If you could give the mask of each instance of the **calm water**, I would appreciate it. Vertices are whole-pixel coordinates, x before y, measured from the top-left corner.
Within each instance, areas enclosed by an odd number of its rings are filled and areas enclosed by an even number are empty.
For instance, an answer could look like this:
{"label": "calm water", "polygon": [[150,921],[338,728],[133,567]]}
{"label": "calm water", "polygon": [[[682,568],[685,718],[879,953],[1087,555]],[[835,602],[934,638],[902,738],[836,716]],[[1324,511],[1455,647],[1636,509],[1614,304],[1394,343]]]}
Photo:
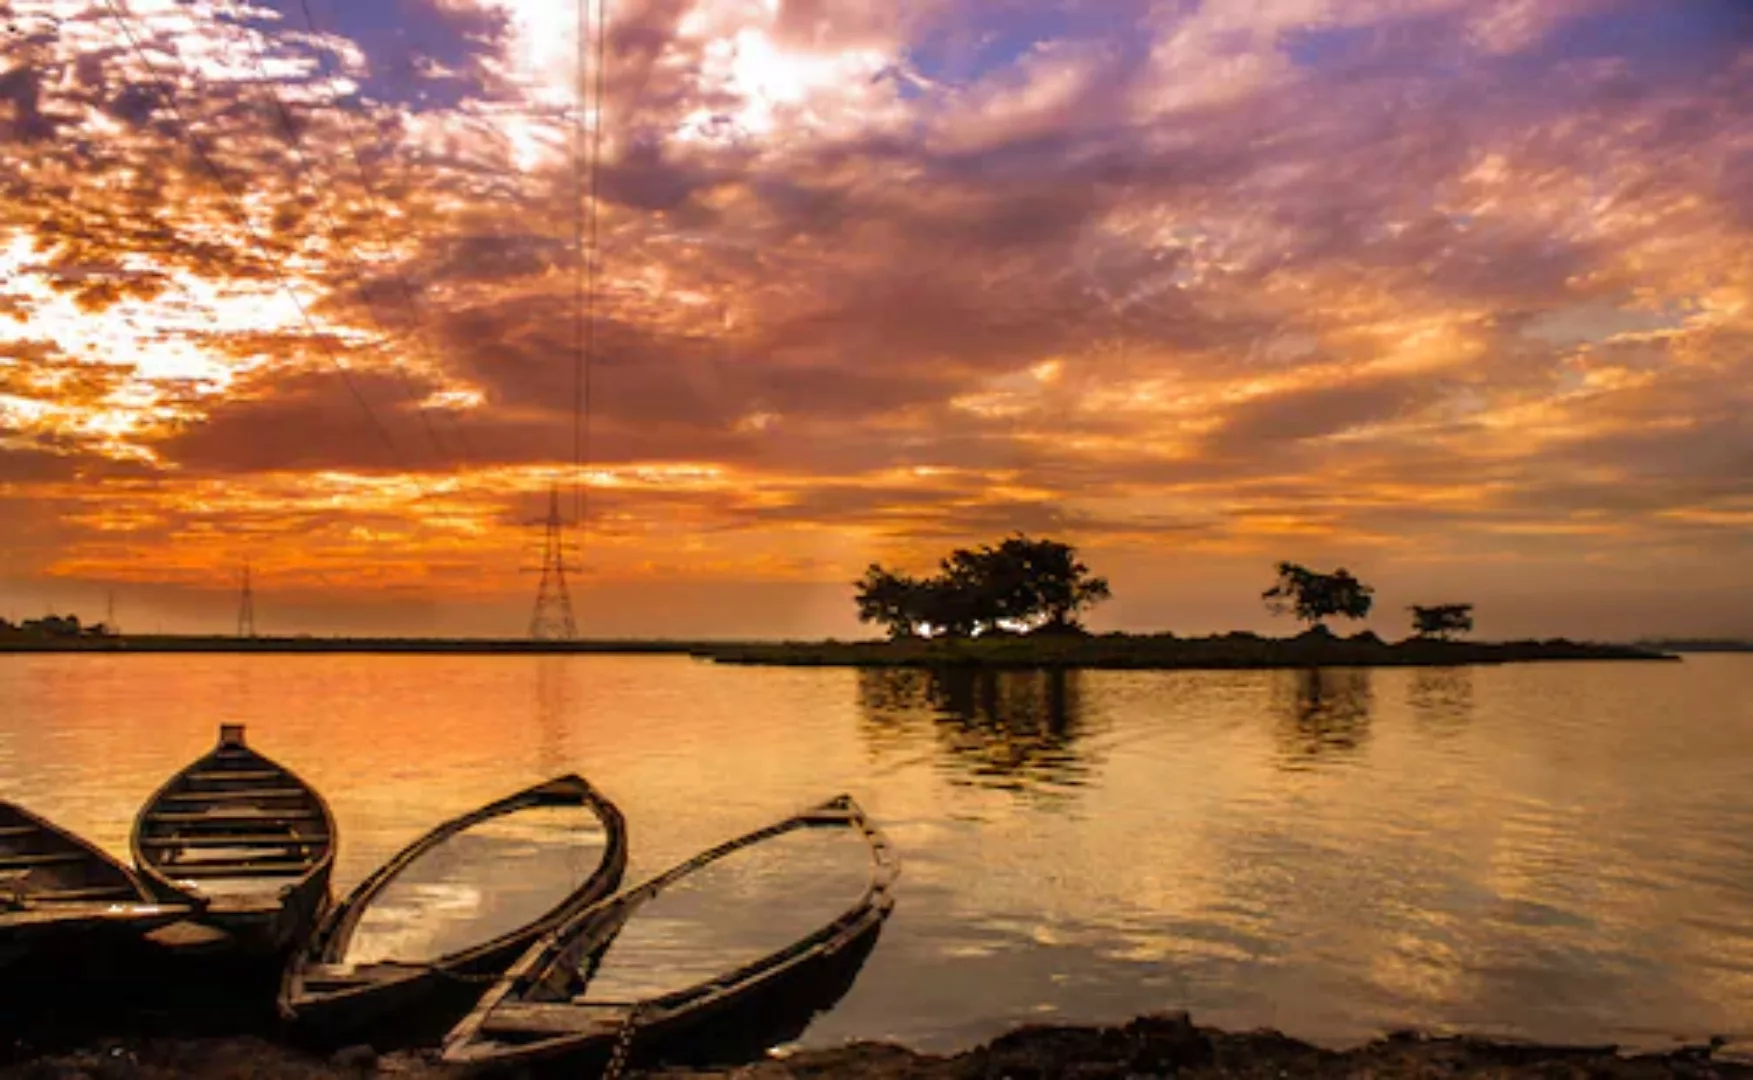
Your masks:
{"label": "calm water", "polygon": [[336,884],[342,890],[436,821],[560,772],[579,770],[620,804],[631,826],[630,884],[716,843],[846,789],[885,827],[903,859],[897,909],[855,989],[805,1035],[809,1044],[881,1036],[936,1050],[965,1046],[1023,1020],[1115,1020],[1158,1008],[1190,1008],[1202,1022],[1278,1028],[1338,1045],[1402,1026],[1651,1046],[1716,1033],[1753,1036],[1753,656],[1700,656],[1672,665],[1589,664],[1446,670],[1032,675],[937,678],[922,673],[717,667],[674,658],[101,657],[0,657],[0,791],[124,854],[132,815],[162,779],[211,745],[220,720],[247,722],[251,743],[303,774],[328,796],[342,829]]}
{"label": "calm water", "polygon": [[591,806],[543,806],[526,808],[473,825],[439,843],[404,867],[372,900],[356,924],[340,959],[346,964],[367,965],[381,961],[416,963],[435,961],[508,934],[541,919],[581,888],[602,865],[607,835]]}

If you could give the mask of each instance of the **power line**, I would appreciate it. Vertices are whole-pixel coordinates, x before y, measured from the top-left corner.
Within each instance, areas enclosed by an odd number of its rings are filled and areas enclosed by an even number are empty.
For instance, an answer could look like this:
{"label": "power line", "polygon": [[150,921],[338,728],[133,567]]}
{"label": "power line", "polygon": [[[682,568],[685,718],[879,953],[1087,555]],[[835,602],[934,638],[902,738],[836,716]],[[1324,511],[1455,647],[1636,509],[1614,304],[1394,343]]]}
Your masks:
{"label": "power line", "polygon": [[590,460],[590,425],[592,400],[590,378],[595,356],[601,253],[599,239],[600,175],[602,133],[606,112],[607,31],[604,0],[597,0],[597,63],[596,67],[597,89],[590,158],[589,262],[587,296],[586,333],[582,386],[582,451],[576,467],[580,475],[578,510],[583,541],[584,487],[582,483],[582,463]]}
{"label": "power line", "polygon": [[145,51],[115,0],[102,1],[118,25],[133,51],[147,69],[158,95],[175,118],[184,140],[220,188],[227,208],[258,248],[272,276],[291,301],[312,335],[312,339],[341,375],[348,390],[399,467],[408,472],[408,465],[390,434],[354,381],[350,370],[329,345],[326,337],[318,328],[282,270],[275,262],[270,248],[252,225],[222,171],[202,146],[198,135],[191,127],[171,93],[167,90],[157,68]]}
{"label": "power line", "polygon": [[[369,287],[362,265],[345,248],[339,227],[316,184],[310,179],[311,169],[299,145],[300,137],[295,119],[269,79],[262,50],[252,34],[251,49],[261,86],[268,94],[294,160],[295,186],[300,179],[310,186],[318,212],[321,216],[345,263],[363,290]],[[448,456],[406,370],[392,358],[391,366],[397,373],[406,398],[414,408],[429,442],[441,461]],[[376,313],[376,306],[367,294],[362,297],[368,317],[386,339],[395,336]]]}
{"label": "power line", "polygon": [[[387,227],[389,216],[382,208],[361,147],[352,125],[347,122],[347,111],[339,106],[338,96],[331,96],[330,106],[341,118],[340,128],[347,141],[350,156],[355,166],[368,211]],[[419,303],[415,292],[404,274],[397,268],[390,276],[416,325],[420,325]],[[463,458],[473,462],[476,456],[464,426],[447,412],[443,414],[450,422],[451,431],[461,449]],[[321,32],[308,0],[299,1],[307,25],[313,35],[321,36]]]}
{"label": "power line", "polygon": [[573,337],[574,355],[573,390],[573,508],[575,520],[582,531],[584,518],[583,471],[583,424],[586,374],[589,360],[587,340],[587,293],[590,280],[585,245],[586,221],[584,178],[587,167],[586,156],[585,116],[589,100],[588,60],[589,56],[589,0],[576,0],[576,103],[572,128],[572,154],[574,257]]}

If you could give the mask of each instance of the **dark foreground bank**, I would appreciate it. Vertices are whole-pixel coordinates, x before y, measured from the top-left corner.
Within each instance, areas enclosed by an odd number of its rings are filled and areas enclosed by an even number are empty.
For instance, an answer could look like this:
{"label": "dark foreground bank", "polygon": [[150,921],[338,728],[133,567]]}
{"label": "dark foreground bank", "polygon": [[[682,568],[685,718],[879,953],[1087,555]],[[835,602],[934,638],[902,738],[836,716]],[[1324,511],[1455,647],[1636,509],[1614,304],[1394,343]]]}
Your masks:
{"label": "dark foreground bank", "polygon": [[721,663],[796,666],[1158,669],[1250,669],[1340,667],[1485,665],[1521,662],[1623,660],[1649,661],[1678,660],[1677,656],[1631,645],[1582,643],[1559,639],[1494,643],[1410,639],[1392,644],[1367,633],[1347,638],[1312,631],[1292,638],[1266,638],[1246,632],[1190,639],[1163,635],[1036,635],[965,640],[905,640],[882,642],[827,642],[720,645],[695,650],[695,655]]}
{"label": "dark foreground bank", "polygon": [[[1410,1078],[1414,1077],[1569,1078],[1753,1078],[1753,1066],[1718,1057],[1711,1046],[1689,1047],[1658,1055],[1622,1056],[1610,1048],[1537,1047],[1461,1038],[1390,1037],[1344,1051],[1323,1050],[1275,1032],[1227,1033],[1194,1025],[1181,1013],[1139,1018],[1121,1027],[1026,1027],[973,1050],[951,1056],[922,1055],[890,1044],[864,1043],[709,1071],[635,1070],[628,1074],[672,1080],[707,1077],[744,1080],[806,1080],[838,1076],[859,1080],[1027,1080],[1068,1077],[1096,1080],[1173,1076],[1187,1080],[1238,1078],[1335,1077]],[[0,1068],[3,1080],[98,1080],[238,1080],[337,1080],[375,1075],[427,1080],[455,1075],[428,1055],[406,1054],[378,1058],[362,1047],[325,1058],[307,1057],[257,1038],[98,1041],[80,1050],[17,1058]]]}

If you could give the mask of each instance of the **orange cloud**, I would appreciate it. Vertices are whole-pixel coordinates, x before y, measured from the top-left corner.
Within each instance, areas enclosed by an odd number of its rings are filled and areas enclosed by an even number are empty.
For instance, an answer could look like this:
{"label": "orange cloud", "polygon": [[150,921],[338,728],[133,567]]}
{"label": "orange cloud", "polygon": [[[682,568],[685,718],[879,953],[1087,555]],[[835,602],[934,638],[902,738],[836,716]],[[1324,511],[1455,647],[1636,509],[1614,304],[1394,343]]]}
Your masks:
{"label": "orange cloud", "polygon": [[[926,561],[945,546],[1019,528],[1059,532],[1114,560],[1115,589],[1151,593],[1162,559],[1205,559],[1228,575],[1278,556],[1356,553],[1389,580],[1414,567],[1527,567],[1525,581],[1493,576],[1481,613],[1538,586],[1555,551],[1623,568],[1692,559],[1686,580],[1744,589],[1752,471],[1753,189],[1745,183],[1753,66],[1732,4],[1661,13],[1622,4],[1421,3],[1041,6],[648,0],[617,6],[608,30],[600,209],[601,289],[588,397],[576,380],[575,28],[570,13],[522,0],[432,0],[407,38],[347,5],[318,6],[319,25],[279,5],[130,3],[124,23],[81,0],[14,0],[0,81],[0,598],[49,582],[124,581],[194,588],[244,557],[337,613],[380,592],[513,610],[545,489],[571,480],[575,437],[588,434],[587,590],[660,580],[693,582],[700,600],[666,607],[677,634],[750,582],[838,590],[871,558]],[[1683,602],[1644,601],[1625,621],[1684,630]],[[789,632],[847,632],[810,600]],[[1126,608],[1129,626],[1174,622],[1167,602]],[[1253,619],[1257,581],[1235,577],[1235,622]]]}

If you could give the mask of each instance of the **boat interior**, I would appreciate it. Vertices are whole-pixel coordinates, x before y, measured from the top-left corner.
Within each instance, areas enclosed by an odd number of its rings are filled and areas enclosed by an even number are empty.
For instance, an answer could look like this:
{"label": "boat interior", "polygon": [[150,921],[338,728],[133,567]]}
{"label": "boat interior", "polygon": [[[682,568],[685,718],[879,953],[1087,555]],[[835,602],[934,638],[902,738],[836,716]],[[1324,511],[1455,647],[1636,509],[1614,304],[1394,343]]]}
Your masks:
{"label": "boat interior", "polygon": [[334,841],[328,830],[328,814],[316,794],[290,773],[241,744],[241,736],[223,740],[219,748],[177,776],[141,815],[136,844],[140,859],[182,887],[210,896],[275,894],[291,880],[305,876],[330,853]]}

